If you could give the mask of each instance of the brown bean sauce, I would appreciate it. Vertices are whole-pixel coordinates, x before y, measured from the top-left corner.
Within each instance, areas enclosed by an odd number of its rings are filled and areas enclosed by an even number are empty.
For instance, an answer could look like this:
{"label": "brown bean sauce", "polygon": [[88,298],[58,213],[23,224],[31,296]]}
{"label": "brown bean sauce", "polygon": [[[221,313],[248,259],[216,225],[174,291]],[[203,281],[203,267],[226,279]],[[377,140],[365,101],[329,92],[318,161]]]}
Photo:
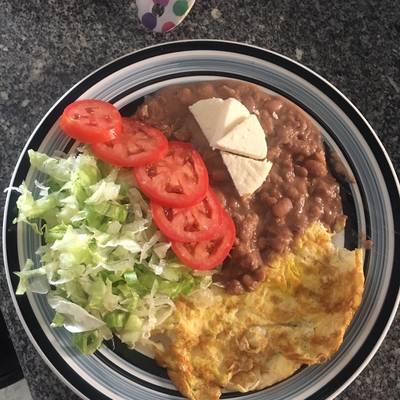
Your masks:
{"label": "brown bean sauce", "polygon": [[[136,113],[137,117],[163,130],[169,138],[192,142],[202,155],[209,171],[211,184],[235,222],[237,230],[237,239],[230,256],[225,262],[221,270],[215,277],[229,292],[237,294],[254,289],[264,280],[268,272],[267,268],[273,258],[289,249],[295,238],[303,233],[313,221],[319,220],[331,231],[343,229],[346,218],[343,214],[338,184],[330,174],[327,167],[320,132],[309,117],[296,105],[284,98],[268,94],[255,85],[233,80],[219,80],[202,83],[168,87],[149,97]],[[274,164],[265,182],[250,198],[244,199],[239,196],[217,150],[212,150],[187,107],[199,100],[212,97],[227,98],[233,97],[243,103],[251,112],[257,115],[266,134],[268,147],[268,159]]]}

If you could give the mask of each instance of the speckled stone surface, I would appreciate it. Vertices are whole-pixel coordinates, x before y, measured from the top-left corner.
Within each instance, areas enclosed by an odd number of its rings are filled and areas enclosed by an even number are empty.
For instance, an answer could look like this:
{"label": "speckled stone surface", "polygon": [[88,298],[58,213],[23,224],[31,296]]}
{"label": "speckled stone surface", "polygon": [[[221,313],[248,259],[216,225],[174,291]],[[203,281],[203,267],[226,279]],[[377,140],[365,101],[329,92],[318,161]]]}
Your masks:
{"label": "speckled stone surface", "polygon": [[[135,2],[126,0],[20,0],[14,1],[0,0],[0,131],[1,188],[6,187],[20,151],[32,130],[53,103],[69,88],[92,70],[128,52],[164,41],[194,38],[214,38],[241,41],[268,48],[300,61],[325,77],[349,97],[372,124],[388,151],[398,173],[400,168],[399,110],[400,106],[400,8],[396,0],[340,0],[334,1],[302,0],[245,0],[199,0],[183,24],[171,33],[163,35],[150,33],[142,29],[137,22]],[[374,399],[395,400],[400,399],[400,321],[399,316],[394,322],[385,341],[372,361],[356,380],[338,398],[342,400]],[[71,400],[77,398],[49,370],[30,343],[19,322],[11,302],[2,267],[0,281],[0,295],[1,305],[34,400]],[[0,201],[3,207],[4,195]]]}

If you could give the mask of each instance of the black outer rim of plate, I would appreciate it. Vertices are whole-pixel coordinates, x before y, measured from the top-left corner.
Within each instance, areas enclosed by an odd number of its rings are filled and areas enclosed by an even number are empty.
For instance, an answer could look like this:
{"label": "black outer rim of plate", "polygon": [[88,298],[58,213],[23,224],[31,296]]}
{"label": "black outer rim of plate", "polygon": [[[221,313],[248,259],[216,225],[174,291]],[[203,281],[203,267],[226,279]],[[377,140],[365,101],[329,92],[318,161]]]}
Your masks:
{"label": "black outer rim of plate", "polygon": [[[102,67],[85,78],[62,97],[39,124],[24,149],[16,169],[15,176],[10,186],[19,185],[25,177],[29,168],[28,147],[37,149],[47,133],[57,120],[64,108],[92,86],[114,72],[139,61],[169,53],[202,50],[226,51],[254,57],[282,67],[306,80],[326,95],[348,116],[363,136],[381,168],[389,194],[392,205],[400,204],[400,198],[397,179],[390,162],[381,144],[366,121],[352,104],[336,89],[323,79],[307,68],[279,54],[263,49],[233,42],[201,40],[191,41],[172,42],[151,47],[126,55]],[[391,319],[392,313],[396,305],[400,284],[400,275],[394,272],[400,268],[400,234],[395,230],[394,266],[388,290],[380,314],[362,346],[351,360],[329,383],[307,398],[307,400],[318,400],[325,399],[342,387],[349,381],[374,350]],[[53,368],[79,393],[92,399],[101,400],[109,400],[108,397],[82,379],[80,375],[69,366],[56,351],[51,351],[52,346],[34,316],[33,311],[26,296],[17,296],[11,294],[20,310],[23,321],[26,325],[28,335]],[[8,207],[5,211],[4,225],[5,241],[4,257],[5,265],[9,264],[6,260],[14,260],[14,267],[9,268],[11,282],[14,293],[19,279],[12,273],[17,270],[18,258],[15,227],[12,223],[11,213],[17,197],[16,193],[10,193]],[[394,227],[400,227],[400,210],[392,206]],[[142,382],[147,386],[148,382]]]}

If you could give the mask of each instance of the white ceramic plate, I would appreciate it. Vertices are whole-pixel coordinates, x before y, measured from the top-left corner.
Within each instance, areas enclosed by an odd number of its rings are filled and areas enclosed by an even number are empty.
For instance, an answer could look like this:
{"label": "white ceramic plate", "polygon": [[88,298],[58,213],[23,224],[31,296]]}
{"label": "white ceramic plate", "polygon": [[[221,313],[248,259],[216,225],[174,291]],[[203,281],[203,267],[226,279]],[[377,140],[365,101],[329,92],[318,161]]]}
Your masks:
{"label": "white ceramic plate", "polygon": [[[336,89],[321,77],[297,63],[276,53],[242,44],[218,41],[186,41],[159,45],[127,55],[99,69],[77,84],[56,103],[39,124],[23,150],[11,180],[11,186],[19,186],[24,179],[31,190],[38,173],[29,168],[28,149],[39,150],[51,154],[58,150],[68,151],[72,143],[59,129],[57,121],[66,105],[79,98],[98,98],[112,102],[126,115],[132,114],[145,96],[167,85],[209,79],[232,78],[252,82],[287,97],[308,112],[321,127],[327,151],[334,150],[355,177],[356,184],[340,183],[345,212],[350,218],[345,234],[345,245],[349,248],[361,245],[361,235],[373,240],[373,249],[366,251],[365,262],[366,285],[363,302],[348,331],[340,349],[330,361],[321,365],[304,368],[288,379],[262,391],[245,394],[225,393],[222,398],[233,398],[275,400],[306,399],[310,400],[332,398],[347,386],[367,364],[383,339],[393,319],[399,300],[400,274],[400,242],[399,185],[389,158],[371,127],[354,106]],[[50,329],[53,313],[42,295],[14,296],[18,278],[13,274],[27,258],[34,258],[40,239],[25,225],[12,225],[16,213],[17,193],[9,192],[6,201],[3,231],[4,259],[11,293],[19,316],[30,338],[42,356],[63,381],[84,398],[96,400],[136,399],[141,400],[181,398],[165,373],[153,360],[138,352],[129,350],[119,344],[112,350],[105,346],[91,357],[83,356],[71,346],[69,333],[63,329]]]}

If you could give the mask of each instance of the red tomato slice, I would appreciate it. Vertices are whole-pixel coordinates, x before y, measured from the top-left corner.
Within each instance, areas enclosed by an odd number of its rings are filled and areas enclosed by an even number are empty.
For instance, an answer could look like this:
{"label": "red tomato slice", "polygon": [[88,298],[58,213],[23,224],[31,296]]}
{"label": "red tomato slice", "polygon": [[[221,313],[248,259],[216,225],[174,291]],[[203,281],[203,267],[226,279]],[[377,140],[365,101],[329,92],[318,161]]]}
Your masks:
{"label": "red tomato slice", "polygon": [[99,100],[78,100],[66,107],[60,119],[60,126],[67,135],[84,143],[96,143],[109,141],[117,137],[122,132],[122,118],[118,110],[112,104]]}
{"label": "red tomato slice", "polygon": [[185,242],[193,242],[208,239],[214,235],[220,224],[221,220],[222,206],[213,191],[209,189],[204,199],[199,203],[193,206],[185,208],[171,208],[161,206],[151,201],[151,209],[154,221],[163,234],[171,240]]}
{"label": "red tomato slice", "polygon": [[222,216],[222,220],[219,228],[214,237],[208,240],[193,242],[172,242],[172,249],[181,261],[187,266],[194,269],[203,270],[209,270],[214,268],[221,264],[228,255],[234,243],[236,235],[236,230],[234,222],[227,212],[223,209]]}
{"label": "red tomato slice", "polygon": [[135,169],[134,172],[139,187],[150,199],[159,204],[166,207],[189,207],[201,201],[205,196],[208,189],[209,182],[207,169],[199,153],[188,143],[175,141],[171,141],[166,156],[157,162],[146,165]]}
{"label": "red tomato slice", "polygon": [[95,156],[113,165],[124,167],[138,167],[149,163],[158,161],[165,156],[168,150],[168,142],[163,133],[159,130],[138,120],[131,118],[122,118],[122,124],[123,128],[122,133],[113,140],[105,143],[97,143],[92,145],[92,150]]}

